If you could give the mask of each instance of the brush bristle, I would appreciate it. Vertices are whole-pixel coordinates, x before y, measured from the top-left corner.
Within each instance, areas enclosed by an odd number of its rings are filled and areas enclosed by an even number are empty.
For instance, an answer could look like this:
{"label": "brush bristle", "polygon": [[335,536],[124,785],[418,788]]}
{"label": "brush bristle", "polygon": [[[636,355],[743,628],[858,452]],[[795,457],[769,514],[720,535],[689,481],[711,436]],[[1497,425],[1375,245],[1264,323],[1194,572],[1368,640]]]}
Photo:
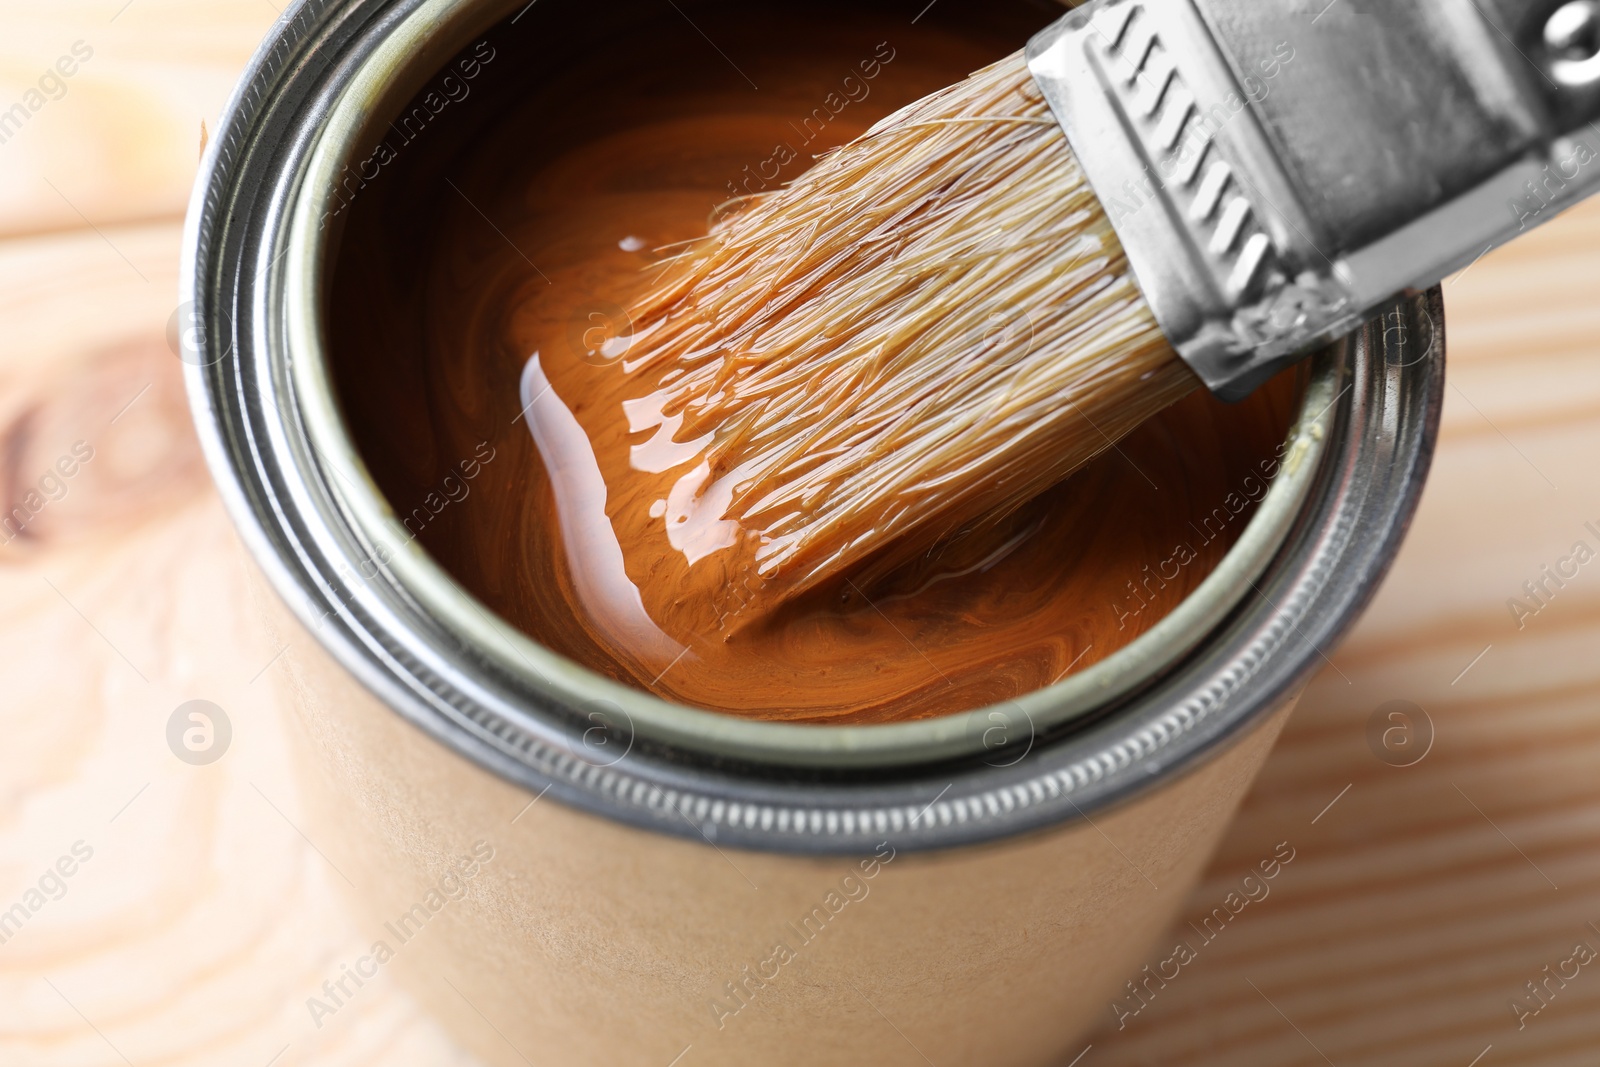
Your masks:
{"label": "brush bristle", "polygon": [[872,556],[902,558],[988,515],[1012,509],[1064,478],[1199,383],[1171,350],[1134,285],[1124,253],[1019,54],[893,115],[780,190],[737,203],[706,239],[675,257],[663,278],[633,308],[636,366],[666,399],[664,415],[684,414],[679,441],[711,434],[710,471],[732,485],[725,516],[755,535],[748,556],[760,593],[739,610],[757,614]]}

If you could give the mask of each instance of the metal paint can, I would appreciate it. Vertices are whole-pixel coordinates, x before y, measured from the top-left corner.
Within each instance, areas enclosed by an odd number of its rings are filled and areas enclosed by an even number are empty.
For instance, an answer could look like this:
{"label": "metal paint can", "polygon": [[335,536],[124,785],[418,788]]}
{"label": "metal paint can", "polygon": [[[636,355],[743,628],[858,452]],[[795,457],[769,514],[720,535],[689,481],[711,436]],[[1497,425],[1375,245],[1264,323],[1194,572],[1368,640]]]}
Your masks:
{"label": "metal paint can", "polygon": [[1168,622],[1092,671],[1003,707],[897,726],[824,728],[748,722],[672,705],[610,683],[544,650],[488,613],[404,537],[343,431],[318,332],[326,264],[338,247],[319,222],[335,177],[370,134],[471,41],[520,23],[518,33],[564,33],[564,24],[520,0],[309,0],[289,10],[253,62],[208,149],[188,219],[183,286],[197,325],[187,378],[201,440],[228,507],[272,594],[262,598],[286,645],[283,694],[297,711],[306,793],[318,840],[352,883],[397,974],[488,1063],[915,1063],[1017,1065],[1067,1062],[1185,898],[1305,683],[1372,594],[1397,550],[1426,477],[1442,403],[1444,330],[1439,291],[1403,300],[1315,359],[1281,473],[1231,555]]}

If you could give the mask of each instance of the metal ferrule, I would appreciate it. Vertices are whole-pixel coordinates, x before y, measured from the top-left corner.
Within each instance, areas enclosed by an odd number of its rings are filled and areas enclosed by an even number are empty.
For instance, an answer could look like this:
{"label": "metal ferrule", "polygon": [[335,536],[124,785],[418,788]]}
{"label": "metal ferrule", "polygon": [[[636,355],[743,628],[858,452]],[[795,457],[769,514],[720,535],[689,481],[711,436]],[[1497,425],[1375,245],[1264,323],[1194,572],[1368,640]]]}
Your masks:
{"label": "metal ferrule", "polygon": [[1092,0],[1037,36],[1028,49],[1029,64],[1120,238],[1143,294],[1169,340],[1210,389],[1226,399],[1242,397],[1289,361],[1351,330],[1394,295],[1425,288],[1598,189],[1600,178],[1600,2],[1587,0]]}

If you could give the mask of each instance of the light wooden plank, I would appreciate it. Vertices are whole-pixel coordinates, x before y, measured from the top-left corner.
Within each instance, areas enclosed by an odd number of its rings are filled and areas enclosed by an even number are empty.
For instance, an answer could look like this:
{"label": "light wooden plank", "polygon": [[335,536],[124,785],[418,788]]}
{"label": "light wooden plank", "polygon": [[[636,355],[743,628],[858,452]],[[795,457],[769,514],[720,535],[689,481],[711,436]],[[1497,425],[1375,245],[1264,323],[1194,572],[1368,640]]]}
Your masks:
{"label": "light wooden plank", "polygon": [[197,163],[201,121],[214,124],[244,64],[279,12],[263,0],[2,0],[0,8],[0,235],[107,226],[130,220],[179,216],[184,210]]}
{"label": "light wooden plank", "polygon": [[[252,46],[277,15],[267,0],[132,0],[63,0],[47,5],[5,0],[0,7],[0,109],[18,100],[80,38],[95,54],[0,150],[0,234],[81,231],[0,244],[0,441],[5,442],[6,501],[22,497],[80,439],[96,453],[36,519],[29,537],[0,548],[0,595],[8,606],[0,726],[10,741],[0,789],[0,908],[80,839],[96,853],[23,931],[0,949],[0,1062],[37,1067],[120,1062],[178,1064],[468,1064],[402,991],[381,984],[318,1032],[303,1002],[365,938],[337,898],[338,877],[300,835],[278,708],[250,683],[272,656],[252,624],[234,539],[200,465],[164,332],[175,301],[177,225],[119,225],[182,212],[202,118],[214,118]],[[1531,579],[1600,523],[1600,302],[1600,205],[1591,205],[1482,260],[1447,287],[1452,384],[1436,469],[1409,542],[1373,608],[1316,682],[1187,912],[1198,922],[1281,840],[1297,848],[1297,860],[1123,1030],[1102,1029],[1083,1065],[1471,1064],[1592,1064],[1600,980],[1586,969],[1520,1031],[1508,1004],[1545,965],[1558,963],[1600,915],[1600,785],[1592,771],[1600,754],[1600,563],[1587,568],[1521,629],[1505,604]],[[163,724],[179,702],[202,696],[226,708],[237,731],[229,755],[205,769],[180,764],[165,747]],[[1427,758],[1413,768],[1388,767],[1367,746],[1365,723],[1382,702],[1410,699],[1428,710],[1438,734]]]}
{"label": "light wooden plank", "polygon": [[[46,881],[41,906],[0,948],[0,1064],[36,1067],[121,1063],[181,1065],[470,1065],[469,1061],[387,976],[368,983],[346,1009],[316,1027],[305,1001],[374,939],[345,911],[334,872],[302,833],[277,707],[258,680],[275,656],[255,623],[239,548],[197,452],[176,360],[164,338],[176,273],[178,228],[105,229],[138,273],[92,232],[0,243],[0,315],[9,343],[0,355],[0,425],[7,506],[23,500],[77,441],[93,452],[0,554],[0,601],[8,605],[0,649],[0,733],[8,739],[0,776],[0,909],[10,909],[75,845],[92,853],[68,878]],[[229,716],[234,736],[223,757],[206,767],[181,763],[167,747],[166,723],[180,703],[210,699]]]}

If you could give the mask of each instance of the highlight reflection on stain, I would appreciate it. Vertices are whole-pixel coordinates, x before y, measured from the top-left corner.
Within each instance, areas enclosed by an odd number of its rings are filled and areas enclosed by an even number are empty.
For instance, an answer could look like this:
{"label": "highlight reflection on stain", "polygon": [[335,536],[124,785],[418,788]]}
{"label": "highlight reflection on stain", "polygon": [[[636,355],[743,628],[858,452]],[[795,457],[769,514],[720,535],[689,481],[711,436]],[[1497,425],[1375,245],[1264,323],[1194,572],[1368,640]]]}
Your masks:
{"label": "highlight reflection on stain", "polygon": [[521,399],[526,421],[549,477],[572,580],[586,609],[603,617],[602,625],[628,637],[628,649],[646,670],[658,673],[681,657],[685,648],[666,635],[646,613],[638,587],[627,577],[622,551],[606,513],[606,484],[586,433],[547,379],[537,352],[526,363],[521,381]]}

